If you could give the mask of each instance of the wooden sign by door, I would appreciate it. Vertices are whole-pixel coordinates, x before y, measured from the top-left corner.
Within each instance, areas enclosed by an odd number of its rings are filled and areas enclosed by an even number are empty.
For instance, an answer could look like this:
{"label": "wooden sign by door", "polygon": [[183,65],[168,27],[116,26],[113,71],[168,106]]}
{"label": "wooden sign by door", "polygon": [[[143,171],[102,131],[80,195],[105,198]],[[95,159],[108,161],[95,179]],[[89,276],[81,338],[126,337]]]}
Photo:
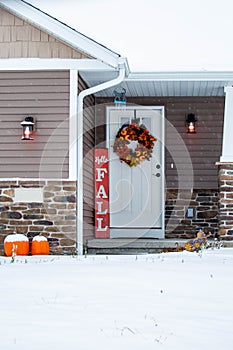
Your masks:
{"label": "wooden sign by door", "polygon": [[109,226],[109,170],[108,149],[95,149],[95,238],[109,238],[109,231],[110,233]]}

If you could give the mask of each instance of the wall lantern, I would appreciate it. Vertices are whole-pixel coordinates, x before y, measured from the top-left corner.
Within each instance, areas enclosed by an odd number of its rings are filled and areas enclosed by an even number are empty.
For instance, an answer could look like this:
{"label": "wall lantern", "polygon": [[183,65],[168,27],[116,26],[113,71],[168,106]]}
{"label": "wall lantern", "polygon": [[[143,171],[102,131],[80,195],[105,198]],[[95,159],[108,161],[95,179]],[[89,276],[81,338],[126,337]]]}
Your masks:
{"label": "wall lantern", "polygon": [[196,124],[197,120],[195,116],[196,115],[191,113],[186,116],[186,127],[187,133],[193,134],[196,133]]}
{"label": "wall lantern", "polygon": [[31,116],[27,116],[24,121],[21,122],[22,128],[23,126],[22,136],[21,140],[33,140],[32,134],[33,134],[34,127],[35,123],[34,122],[34,118]]}

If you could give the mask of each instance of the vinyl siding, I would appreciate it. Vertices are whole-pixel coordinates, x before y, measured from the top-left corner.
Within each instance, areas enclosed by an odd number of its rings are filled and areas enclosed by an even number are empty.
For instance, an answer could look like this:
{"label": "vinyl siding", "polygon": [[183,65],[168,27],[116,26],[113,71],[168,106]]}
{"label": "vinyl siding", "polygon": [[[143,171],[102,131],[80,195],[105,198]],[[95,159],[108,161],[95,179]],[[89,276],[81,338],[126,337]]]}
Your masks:
{"label": "vinyl siding", "polygon": [[[177,142],[177,132],[181,137],[187,149],[193,170],[194,180],[194,188],[199,189],[218,189],[218,169],[215,163],[219,161],[221,155],[224,109],[224,97],[165,97],[161,98],[145,97],[139,98],[127,98],[127,104],[155,106],[165,106],[165,116],[167,121],[165,128],[165,176],[167,188],[188,188],[189,184],[189,172],[187,168],[187,155],[183,151],[184,147]],[[99,124],[96,141],[97,145],[105,142],[106,136],[106,117],[105,106],[112,102],[112,99],[106,98],[97,98],[95,102],[99,105],[96,108]],[[194,135],[187,134],[185,128],[185,114],[194,112],[198,120],[197,125],[197,133]],[[178,178],[176,166],[171,167],[171,163],[176,164],[171,154],[175,149],[176,161],[182,172],[182,183],[178,183]]]}
{"label": "vinyl siding", "polygon": [[[26,72],[0,72],[0,178],[11,178],[15,177],[24,178],[68,178],[69,135],[69,71],[28,71]],[[36,129],[33,141],[21,141],[22,128],[20,124],[28,114],[32,116],[36,119]]]}
{"label": "vinyl siding", "polygon": [[[85,97],[84,102],[84,140],[83,150],[84,154],[83,166],[84,176],[84,246],[87,240],[94,238],[94,157],[95,135],[95,107],[94,105],[95,101],[94,97],[92,95]],[[83,80],[79,76],[79,92],[87,87]]]}
{"label": "vinyl siding", "polygon": [[[168,119],[176,128],[183,140],[187,148],[193,166],[194,182],[194,187],[200,189],[218,189],[218,168],[216,164],[220,159],[222,147],[223,119],[224,113],[224,98],[219,97],[217,98],[190,98],[187,104],[186,99],[181,98],[177,101],[171,101],[167,106],[167,113]],[[178,186],[178,179],[176,166],[171,170],[171,164],[173,161],[171,153],[166,151],[166,180],[169,188],[173,188]],[[187,134],[184,125],[185,115],[190,112],[194,112],[198,120],[197,125],[197,133],[194,135]],[[183,174],[183,181],[189,183],[188,172],[185,166],[185,155],[177,147],[176,154],[176,161]],[[171,130],[166,132],[166,144],[173,150],[176,146],[176,134]]]}

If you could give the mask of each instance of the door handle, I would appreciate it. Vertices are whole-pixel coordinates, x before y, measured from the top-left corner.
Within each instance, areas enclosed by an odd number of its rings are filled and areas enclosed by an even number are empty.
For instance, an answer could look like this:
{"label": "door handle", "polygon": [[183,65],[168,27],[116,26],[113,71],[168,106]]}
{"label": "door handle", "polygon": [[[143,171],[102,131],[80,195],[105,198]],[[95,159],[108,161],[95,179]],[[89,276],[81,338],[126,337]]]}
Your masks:
{"label": "door handle", "polygon": [[153,174],[154,176],[159,177],[162,175],[159,173],[155,173],[157,174]]}

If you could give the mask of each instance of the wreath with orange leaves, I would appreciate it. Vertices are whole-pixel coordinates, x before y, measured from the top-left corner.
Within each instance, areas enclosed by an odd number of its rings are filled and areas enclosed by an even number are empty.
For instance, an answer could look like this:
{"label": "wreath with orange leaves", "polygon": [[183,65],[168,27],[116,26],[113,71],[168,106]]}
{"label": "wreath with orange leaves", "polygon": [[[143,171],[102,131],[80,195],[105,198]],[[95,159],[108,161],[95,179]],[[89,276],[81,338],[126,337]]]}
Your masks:
{"label": "wreath with orange leaves", "polygon": [[[113,147],[113,151],[118,155],[119,159],[127,164],[131,167],[136,166],[145,160],[149,161],[152,156],[153,151],[155,143],[158,140],[148,132],[150,131],[142,124],[140,126],[137,121],[133,121],[129,124],[125,124],[118,130]],[[131,148],[130,145],[131,141],[137,141],[137,145],[135,149]]]}

